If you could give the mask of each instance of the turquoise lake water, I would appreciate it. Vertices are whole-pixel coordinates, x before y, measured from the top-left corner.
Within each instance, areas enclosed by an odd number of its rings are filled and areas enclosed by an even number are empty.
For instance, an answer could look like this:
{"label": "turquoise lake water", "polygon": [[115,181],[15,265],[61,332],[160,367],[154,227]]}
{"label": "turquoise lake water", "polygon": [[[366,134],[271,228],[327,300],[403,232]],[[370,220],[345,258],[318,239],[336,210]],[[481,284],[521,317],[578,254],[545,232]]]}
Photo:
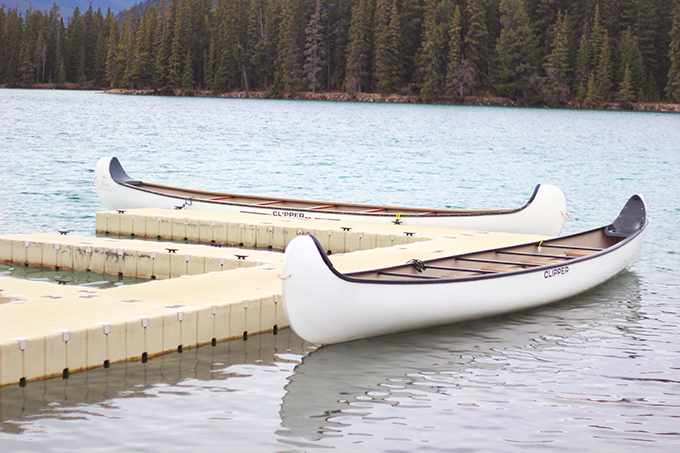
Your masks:
{"label": "turquoise lake water", "polygon": [[103,156],[117,156],[131,177],[169,185],[283,197],[438,208],[506,208],[524,205],[537,183],[555,184],[565,192],[569,216],[563,235],[611,223],[631,194],[645,195],[650,219],[641,258],[632,270],[583,295],[535,310],[479,321],[317,348],[302,341],[287,329],[277,336],[265,335],[166,355],[148,361],[118,364],[57,379],[0,388],[0,451],[313,451],[318,450],[407,451],[674,451],[680,444],[680,114],[477,107],[120,96],[88,92],[1,89],[0,94],[0,234],[69,231],[74,235],[94,235],[94,213],[103,209],[91,184],[96,161]]}

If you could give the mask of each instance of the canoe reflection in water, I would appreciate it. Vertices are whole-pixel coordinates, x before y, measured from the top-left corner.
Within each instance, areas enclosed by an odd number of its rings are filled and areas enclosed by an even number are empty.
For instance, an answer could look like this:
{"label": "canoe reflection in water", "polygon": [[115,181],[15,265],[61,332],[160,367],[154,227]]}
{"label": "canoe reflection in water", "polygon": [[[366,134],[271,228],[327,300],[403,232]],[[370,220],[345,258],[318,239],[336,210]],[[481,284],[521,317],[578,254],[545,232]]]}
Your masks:
{"label": "canoe reflection in water", "polygon": [[[626,272],[603,285],[559,304],[486,319],[324,346],[310,353],[290,376],[280,413],[283,429],[278,433],[297,447],[347,446],[357,441],[376,448],[389,436],[430,443],[430,447],[457,444],[453,437],[459,438],[461,448],[481,430],[495,440],[490,445],[506,436],[517,436],[518,441],[540,435],[540,431],[575,432],[598,418],[613,419],[621,416],[605,413],[613,408],[607,402],[611,397],[597,397],[599,380],[585,388],[581,376],[584,372],[610,380],[607,360],[600,358],[618,353],[621,344],[609,345],[612,337],[635,338],[635,327],[639,322],[640,282],[634,273]],[[550,411],[555,405],[568,408],[570,420],[565,423],[563,409]],[[589,356],[583,352],[590,345],[603,350]],[[508,411],[518,410],[516,418],[507,419]],[[612,390],[610,381],[602,389]],[[526,419],[540,413],[541,417]]]}

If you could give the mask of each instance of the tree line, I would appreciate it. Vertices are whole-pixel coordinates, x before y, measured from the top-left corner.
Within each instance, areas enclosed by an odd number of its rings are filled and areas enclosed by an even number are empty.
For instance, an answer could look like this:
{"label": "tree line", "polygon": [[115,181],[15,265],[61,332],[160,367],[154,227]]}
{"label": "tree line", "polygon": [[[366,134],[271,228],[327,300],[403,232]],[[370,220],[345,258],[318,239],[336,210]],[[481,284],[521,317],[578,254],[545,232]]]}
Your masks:
{"label": "tree line", "polygon": [[455,102],[467,96],[501,96],[526,104],[564,105],[574,101],[582,103],[680,101],[680,0],[162,0],[136,5],[120,17],[89,8],[85,13],[76,8],[66,24],[56,3],[50,11],[0,9],[0,85],[14,87],[29,87],[44,84],[157,90],[162,93],[202,91],[263,91],[268,97],[281,97],[286,93],[302,91],[418,95],[423,102]]}

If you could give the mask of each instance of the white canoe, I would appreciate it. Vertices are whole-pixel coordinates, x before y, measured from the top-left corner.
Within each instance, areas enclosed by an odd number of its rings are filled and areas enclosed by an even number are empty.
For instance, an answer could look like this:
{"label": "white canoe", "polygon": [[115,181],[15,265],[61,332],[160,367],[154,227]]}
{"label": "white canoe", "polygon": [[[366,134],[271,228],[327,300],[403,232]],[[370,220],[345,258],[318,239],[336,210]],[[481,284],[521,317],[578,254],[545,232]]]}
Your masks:
{"label": "white canoe", "polygon": [[241,195],[185,189],[144,182],[131,178],[124,170],[116,157],[104,157],[97,164],[93,183],[104,206],[112,210],[144,208],[188,209],[192,210],[234,212],[289,217],[411,225],[487,231],[496,231],[557,236],[561,232],[566,214],[566,204],[564,195],[560,189],[551,185],[537,185],[528,203],[516,209],[476,210],[429,209],[368,205]]}
{"label": "white canoe", "polygon": [[647,220],[644,199],[636,195],[631,197],[615,221],[610,225],[573,235],[527,244],[454,256],[427,261],[412,260],[406,264],[354,274],[341,274],[334,267],[315,237],[307,235],[297,237],[289,245],[284,255],[282,282],[284,308],[291,327],[304,340],[319,344],[330,344],[425,327],[476,319],[539,306],[574,296],[600,284],[633,265],[639,255]]}

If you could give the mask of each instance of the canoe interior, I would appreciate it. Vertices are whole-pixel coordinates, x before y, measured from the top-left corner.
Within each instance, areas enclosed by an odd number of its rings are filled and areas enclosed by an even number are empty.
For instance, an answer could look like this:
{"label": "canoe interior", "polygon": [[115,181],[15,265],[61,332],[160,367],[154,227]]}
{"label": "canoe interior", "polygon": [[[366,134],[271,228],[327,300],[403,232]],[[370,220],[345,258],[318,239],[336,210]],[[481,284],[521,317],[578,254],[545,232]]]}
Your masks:
{"label": "canoe interior", "polygon": [[128,186],[152,192],[184,199],[192,199],[210,202],[240,205],[268,207],[274,209],[305,209],[317,211],[336,212],[342,212],[383,215],[394,215],[398,214],[411,215],[490,214],[513,212],[519,209],[473,210],[436,209],[426,209],[343,203],[332,203],[319,201],[253,196],[195,190],[171,187],[152,183],[137,182],[133,184],[126,184]]}
{"label": "canoe interior", "polygon": [[414,281],[452,279],[494,274],[530,269],[542,266],[567,265],[571,260],[600,253],[627,238],[624,237],[613,237],[606,234],[603,228],[572,236],[548,240],[542,242],[448,257],[425,261],[414,260],[402,265],[362,272],[345,274],[347,277],[370,280],[391,280]]}

